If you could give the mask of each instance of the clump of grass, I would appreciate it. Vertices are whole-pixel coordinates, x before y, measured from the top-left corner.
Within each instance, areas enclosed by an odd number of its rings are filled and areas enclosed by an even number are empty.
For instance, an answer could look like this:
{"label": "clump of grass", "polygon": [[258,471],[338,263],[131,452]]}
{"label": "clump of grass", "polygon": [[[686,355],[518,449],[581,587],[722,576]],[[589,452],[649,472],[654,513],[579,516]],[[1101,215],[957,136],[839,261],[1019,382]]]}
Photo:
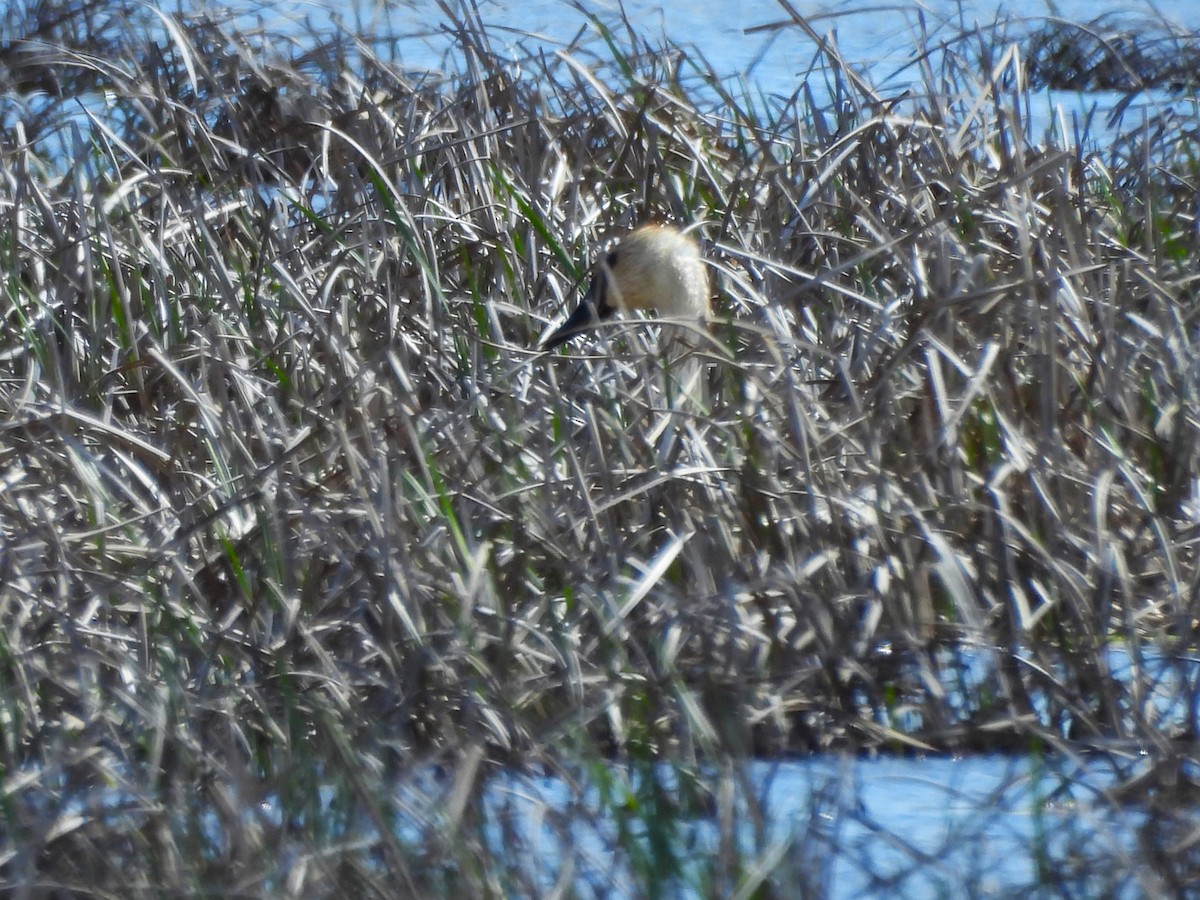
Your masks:
{"label": "clump of grass", "polygon": [[[445,74],[405,71],[398,47],[378,36],[255,32],[208,14],[170,17],[87,3],[34,9],[12,28],[4,57],[12,82],[0,195],[4,215],[0,491],[0,682],[5,880],[69,891],[143,886],[253,893],[540,893],[496,854],[477,803],[497,766],[543,767],[574,783],[574,766],[620,761],[647,779],[601,804],[642,814],[622,840],[634,870],[662,873],[679,835],[663,808],[692,802],[655,788],[657,762],[687,773],[749,757],[833,750],[1051,750],[1129,742],[1163,762],[1133,796],[1161,797],[1188,772],[1195,633],[1197,417],[1193,115],[1153,115],[1097,144],[1030,134],[1028,68],[996,32],[976,28],[917,58],[923,90],[882,98],[829,43],[818,52],[834,103],[802,87],[790,96],[751,97],[718,81],[702,58],[650,45],[629,25],[595,20],[557,55],[498,48],[478,19],[443,8],[459,47]],[[683,360],[644,323],[609,330],[599,353],[534,354],[537,334],[572,299],[603,240],[647,218],[699,224],[721,285],[713,344]],[[446,807],[415,822],[391,784],[412,771],[443,771]],[[753,854],[728,829],[708,880],[722,889],[754,882]],[[1143,862],[1171,884],[1190,876],[1176,857]],[[698,370],[702,391],[680,388]]]}
{"label": "clump of grass", "polygon": [[1035,84],[1062,90],[1138,92],[1158,88],[1194,94],[1197,85],[1195,73],[1200,60],[1191,34],[1164,23],[1146,29],[1144,22],[1108,15],[1083,23],[1050,20],[1032,30],[1028,39],[1028,77]]}

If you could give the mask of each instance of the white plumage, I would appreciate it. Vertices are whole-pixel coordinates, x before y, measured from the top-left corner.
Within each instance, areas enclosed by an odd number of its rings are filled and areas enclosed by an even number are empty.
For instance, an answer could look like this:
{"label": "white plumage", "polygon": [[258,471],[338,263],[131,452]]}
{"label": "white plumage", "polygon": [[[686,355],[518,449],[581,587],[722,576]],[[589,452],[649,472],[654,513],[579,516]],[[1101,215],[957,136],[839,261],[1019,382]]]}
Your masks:
{"label": "white plumage", "polygon": [[689,320],[697,325],[706,324],[709,315],[710,291],[707,269],[695,239],[670,226],[652,224],[641,226],[628,234],[600,261],[588,291],[569,318],[540,341],[540,349],[550,350],[591,329],[617,312],[637,310],[654,311],[661,316]]}

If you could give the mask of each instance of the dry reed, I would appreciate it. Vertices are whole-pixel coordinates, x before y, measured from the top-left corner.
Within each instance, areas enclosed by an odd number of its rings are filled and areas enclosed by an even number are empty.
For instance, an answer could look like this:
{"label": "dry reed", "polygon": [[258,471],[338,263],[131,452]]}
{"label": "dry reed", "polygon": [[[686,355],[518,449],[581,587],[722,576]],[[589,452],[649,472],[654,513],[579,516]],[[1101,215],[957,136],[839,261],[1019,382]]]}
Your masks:
{"label": "dry reed", "polygon": [[[1159,102],[1093,133],[1031,133],[1029,74],[1055,62],[1025,52],[1057,45],[1012,23],[934,38],[913,58],[917,90],[881,97],[828,42],[791,96],[760,96],[718,81],[702,58],[650,45],[627,23],[589,22],[587,35],[555,55],[501,47],[470,12],[441,7],[460,54],[444,74],[411,71],[379,35],[271,34],[208,15],[157,17],[134,5],[80,1],[30,6],[0,53],[8,82],[0,180],[5,290],[0,323],[0,772],[3,801],[0,874],[29,895],[501,895],[549,893],[489,847],[478,806],[489,773],[512,766],[595,783],[608,759],[638,768],[669,760],[698,797],[639,807],[652,834],[714,805],[728,822],[740,759],[821,751],[1107,753],[1122,773],[1133,750],[1154,760],[1122,800],[1152,805],[1161,849],[1195,825],[1169,802],[1195,781],[1198,461],[1196,108]],[[721,284],[712,342],[688,359],[658,349],[655,327],[629,321],[553,356],[530,350],[550,319],[570,305],[603,241],[648,218],[698,224]],[[704,881],[716,895],[755,885],[823,892],[818,861],[760,872],[727,832]],[[1198,874],[1184,845],[1141,857],[1138,883],[1171,888]],[[445,805],[427,822],[390,785],[417,771]],[[650,896],[677,876],[657,855],[637,883]],[[702,392],[683,391],[680,376],[701,366]]]}

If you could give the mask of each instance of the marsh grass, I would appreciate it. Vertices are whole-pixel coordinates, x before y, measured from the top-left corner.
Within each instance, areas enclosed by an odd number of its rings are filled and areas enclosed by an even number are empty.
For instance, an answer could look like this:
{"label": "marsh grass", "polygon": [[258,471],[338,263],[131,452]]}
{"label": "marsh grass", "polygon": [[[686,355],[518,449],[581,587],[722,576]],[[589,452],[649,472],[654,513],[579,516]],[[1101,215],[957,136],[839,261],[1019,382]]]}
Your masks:
{"label": "marsh grass", "polygon": [[[655,897],[687,885],[712,896],[819,895],[829,888],[828,845],[803,828],[786,847],[773,844],[739,767],[743,759],[824,751],[1108,753],[1126,788],[1113,798],[1151,810],[1135,870],[1074,872],[1053,859],[1038,876],[1049,884],[1175,887],[1195,878],[1193,821],[1171,802],[1195,783],[1198,461],[1195,91],[1105,125],[1102,140],[1062,116],[1051,134],[1032,133],[1029,73],[1046,34],[1012,22],[934,38],[913,53],[918,89],[881,97],[830,42],[814,49],[811,75],[789,97],[722,82],[700,56],[647,42],[629,22],[582,18],[579,39],[554,55],[500,42],[467,10],[443,4],[438,19],[458,43],[444,74],[405,70],[399,44],[349,31],[267,33],[210,15],[159,16],[133,4],[34,4],[6,24],[0,305],[0,617],[0,873],[29,896],[108,895],[604,895],[604,885],[572,882],[574,843],[565,837],[546,883],[530,882],[521,823],[480,811],[490,777],[513,770],[553,774],[578,790],[556,833],[594,823],[636,892]],[[660,327],[623,321],[552,356],[533,352],[538,335],[573,302],[603,242],[648,218],[697,224],[720,285],[711,342],[687,352]],[[721,835],[705,863],[690,863],[682,824],[711,815]],[[418,773],[429,805],[408,804],[395,786]]]}

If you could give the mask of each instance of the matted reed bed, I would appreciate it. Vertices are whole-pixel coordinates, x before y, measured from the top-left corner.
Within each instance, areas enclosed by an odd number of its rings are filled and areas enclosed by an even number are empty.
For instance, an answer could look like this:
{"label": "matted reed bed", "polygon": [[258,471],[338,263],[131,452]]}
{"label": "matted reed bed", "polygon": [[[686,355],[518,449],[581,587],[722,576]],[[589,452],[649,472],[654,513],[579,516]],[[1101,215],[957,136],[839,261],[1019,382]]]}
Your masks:
{"label": "matted reed bed", "polygon": [[[600,790],[602,814],[629,823],[607,834],[638,892],[818,896],[821,847],[803,839],[771,851],[738,790],[742,761],[822,752],[1092,754],[1116,773],[1108,799],[1145,812],[1136,863],[1088,873],[1047,865],[1033,885],[1173,891],[1197,876],[1195,792],[1199,369],[1196,88],[1172,69],[1170,96],[1147,93],[1157,63],[1196,54],[1195,35],[1158,29],[1156,42],[1101,36],[1080,58],[1141,73],[1109,121],[1054,114],[1027,78],[1056,64],[1045,23],[1007,22],[929,38],[914,50],[905,92],[884,92],[784,3],[779,26],[813,37],[796,83],[769,92],[718,79],[702,56],[648,39],[625,21],[581,18],[579,39],[555,52],[490,32],[470,11],[441,6],[431,27],[451,29],[457,49],[440,74],[406,67],[403,43],[349,28],[257,30],[251,21],[81,0],[20,6],[5,25],[0,331],[0,877],[29,896],[424,896],[605,895],[602,886],[574,883],[568,837],[545,885],[528,881],[517,833],[482,821],[480,800],[495,773],[550,772],[586,794],[616,766],[642,774],[643,793]],[[625,319],[550,356],[533,351],[539,334],[575,301],[604,242],[648,218],[697,226],[718,288],[711,339],[687,352],[651,324]],[[699,867],[675,866],[674,820],[712,814],[722,837]],[[413,817],[397,785],[416,782],[438,814]]]}

